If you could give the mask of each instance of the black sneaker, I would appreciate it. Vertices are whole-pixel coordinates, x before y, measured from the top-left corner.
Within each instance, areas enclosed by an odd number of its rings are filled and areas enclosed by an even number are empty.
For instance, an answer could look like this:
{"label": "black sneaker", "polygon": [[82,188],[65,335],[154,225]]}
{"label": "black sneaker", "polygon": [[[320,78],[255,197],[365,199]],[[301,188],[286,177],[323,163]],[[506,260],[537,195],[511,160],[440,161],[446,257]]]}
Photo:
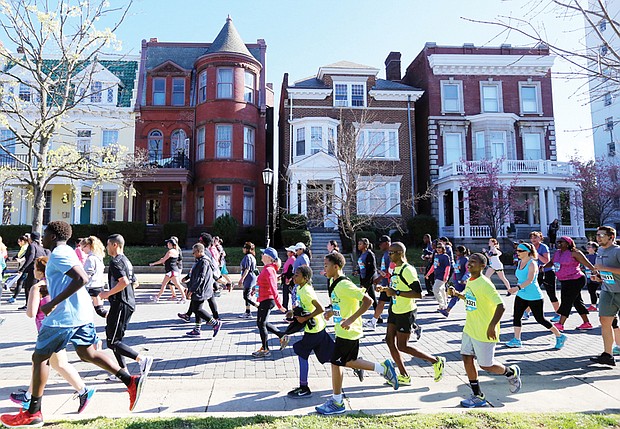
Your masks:
{"label": "black sneaker", "polygon": [[312,396],[312,393],[308,386],[301,386],[288,392],[287,396],[293,398],[297,398],[308,397]]}
{"label": "black sneaker", "polygon": [[613,366],[616,366],[615,360],[613,356],[604,352],[600,355],[595,357],[591,357],[590,360],[595,363]]}
{"label": "black sneaker", "polygon": [[365,374],[364,370],[362,369],[353,369],[354,374],[359,378],[360,382],[363,382]]}
{"label": "black sneaker", "polygon": [[379,324],[383,324],[384,322],[383,318],[380,317],[378,318],[376,323]]}

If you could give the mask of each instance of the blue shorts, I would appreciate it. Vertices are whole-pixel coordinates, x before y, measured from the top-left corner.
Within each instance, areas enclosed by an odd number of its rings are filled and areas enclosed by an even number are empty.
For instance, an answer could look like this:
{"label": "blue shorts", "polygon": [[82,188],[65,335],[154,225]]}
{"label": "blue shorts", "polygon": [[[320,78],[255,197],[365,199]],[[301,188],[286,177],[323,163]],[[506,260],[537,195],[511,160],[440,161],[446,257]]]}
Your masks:
{"label": "blue shorts", "polygon": [[51,356],[51,354],[56,353],[66,348],[67,345],[70,341],[76,348],[82,346],[87,347],[96,343],[97,339],[96,331],[93,322],[85,325],[77,327],[54,327],[42,326],[39,332],[35,348],[35,353],[44,356]]}
{"label": "blue shorts", "polygon": [[293,349],[296,354],[302,358],[308,360],[308,359],[313,350],[320,363],[323,364],[331,360],[334,349],[335,343],[325,329],[317,333],[304,333],[302,339],[293,345]]}

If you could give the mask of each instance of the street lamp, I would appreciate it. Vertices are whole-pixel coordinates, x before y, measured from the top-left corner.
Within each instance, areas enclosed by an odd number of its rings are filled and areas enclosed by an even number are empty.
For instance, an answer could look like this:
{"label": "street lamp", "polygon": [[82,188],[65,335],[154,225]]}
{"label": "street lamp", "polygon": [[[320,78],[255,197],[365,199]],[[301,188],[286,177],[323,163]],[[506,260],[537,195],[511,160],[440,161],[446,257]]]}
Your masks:
{"label": "street lamp", "polygon": [[269,247],[270,243],[270,187],[272,186],[274,173],[273,170],[268,167],[262,171],[262,175],[263,183],[266,187],[266,247]]}

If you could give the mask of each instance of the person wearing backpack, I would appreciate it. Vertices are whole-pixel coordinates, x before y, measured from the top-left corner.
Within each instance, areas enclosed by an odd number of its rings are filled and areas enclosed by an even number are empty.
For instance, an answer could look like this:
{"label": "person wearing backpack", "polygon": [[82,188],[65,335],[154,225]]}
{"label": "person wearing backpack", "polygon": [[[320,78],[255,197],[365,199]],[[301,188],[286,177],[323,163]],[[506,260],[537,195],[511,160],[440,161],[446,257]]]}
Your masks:
{"label": "person wearing backpack", "polygon": [[388,253],[391,261],[395,264],[394,273],[390,278],[390,285],[386,287],[381,287],[381,291],[391,298],[388,314],[387,331],[387,345],[399,371],[398,380],[398,385],[411,385],[411,378],[404,365],[401,354],[403,352],[426,361],[432,363],[434,371],[434,382],[440,381],[443,377],[445,358],[440,356],[433,356],[408,345],[409,339],[416,321],[417,308],[416,299],[422,298],[422,292],[417,273],[414,267],[408,264],[406,257],[406,248],[402,242],[395,242],[390,245]]}

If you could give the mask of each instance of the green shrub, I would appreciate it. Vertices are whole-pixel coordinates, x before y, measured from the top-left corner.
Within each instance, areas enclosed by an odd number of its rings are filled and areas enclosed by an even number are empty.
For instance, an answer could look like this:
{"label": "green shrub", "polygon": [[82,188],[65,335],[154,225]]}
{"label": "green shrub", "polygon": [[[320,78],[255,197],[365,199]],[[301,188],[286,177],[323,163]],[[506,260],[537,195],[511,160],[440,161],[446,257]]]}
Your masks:
{"label": "green shrub", "polygon": [[120,234],[124,237],[126,245],[143,245],[145,241],[146,225],[144,222],[133,222],[113,221],[109,221],[107,224],[109,234]]}
{"label": "green shrub", "polygon": [[0,237],[2,237],[2,242],[10,248],[18,249],[17,240],[18,238],[26,233],[30,233],[32,230],[32,225],[0,225]]}
{"label": "green shrub", "polygon": [[377,236],[375,232],[373,231],[358,231],[356,234],[356,240],[358,241],[363,238],[367,238],[369,241],[373,246],[373,248],[377,248]]}
{"label": "green shrub", "polygon": [[[259,227],[254,226],[250,227],[246,227],[243,233],[238,235],[238,239],[236,244],[243,245],[247,241],[254,243],[258,247],[263,246],[266,240],[265,229]],[[272,248],[274,244],[273,241],[274,239],[272,234],[270,246],[271,244]]]}
{"label": "green shrub", "polygon": [[407,226],[411,243],[415,245],[421,245],[423,242],[423,236],[426,234],[430,234],[433,238],[437,237],[438,228],[437,221],[433,216],[427,215],[416,215],[415,217],[411,218],[407,222]]}
{"label": "green shrub", "polygon": [[288,230],[300,230],[307,229],[308,220],[306,216],[302,214],[283,214],[281,218],[280,226],[283,231]]}
{"label": "green shrub", "polygon": [[106,224],[72,224],[72,239],[76,241],[80,238],[88,237],[92,235],[97,237],[105,244],[108,236],[110,235],[108,232],[108,228]]}
{"label": "green shrub", "polygon": [[174,222],[168,223],[163,225],[163,233],[164,237],[168,238],[175,235],[179,240],[179,244],[183,247],[187,241],[188,229],[188,224],[184,222]]}
{"label": "green shrub", "polygon": [[224,243],[236,243],[239,231],[239,225],[236,219],[229,214],[225,214],[215,219],[212,226],[212,235],[221,237]]}
{"label": "green shrub", "polygon": [[288,247],[295,244],[299,242],[303,242],[307,247],[310,247],[312,243],[312,240],[310,232],[306,230],[295,230],[293,229],[291,230],[282,231],[281,233],[283,245]]}

